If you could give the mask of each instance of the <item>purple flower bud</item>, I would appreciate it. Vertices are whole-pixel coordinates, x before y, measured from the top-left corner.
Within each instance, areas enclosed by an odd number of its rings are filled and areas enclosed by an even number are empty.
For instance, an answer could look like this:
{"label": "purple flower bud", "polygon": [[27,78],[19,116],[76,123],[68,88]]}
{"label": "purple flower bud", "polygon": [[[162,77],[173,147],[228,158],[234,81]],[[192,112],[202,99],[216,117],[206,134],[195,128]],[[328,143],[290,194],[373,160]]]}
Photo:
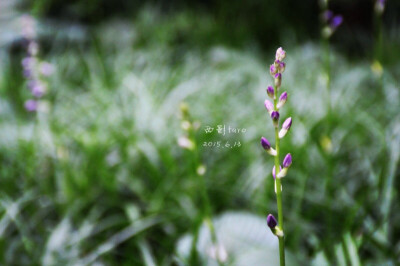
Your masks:
{"label": "purple flower bud", "polygon": [[28,79],[31,78],[32,78],[33,74],[30,68],[25,68],[23,71],[23,76]]}
{"label": "purple flower bud", "polygon": [[32,95],[37,98],[38,98],[42,97],[45,92],[45,88],[43,84],[39,83],[36,83],[31,89]]}
{"label": "purple flower bud", "polygon": [[277,75],[276,73],[274,77],[275,79],[275,85],[276,87],[280,87],[281,85],[282,76],[281,73],[277,73]]}
{"label": "purple flower bud", "polygon": [[50,76],[54,71],[54,66],[51,64],[47,62],[42,62],[40,65],[40,71],[42,75],[46,76]]}
{"label": "purple flower bud", "polygon": [[284,122],[282,126],[282,128],[279,132],[279,137],[280,139],[284,137],[286,135],[290,128],[292,123],[292,118],[290,117],[288,118],[284,121]]}
{"label": "purple flower bud", "polygon": [[280,60],[281,62],[286,56],[286,52],[281,48],[283,47],[281,47],[277,49],[276,54],[276,60]]}
{"label": "purple flower bud", "polygon": [[270,213],[267,217],[267,224],[270,229],[274,229],[277,225],[277,221],[273,215],[271,214]]}
{"label": "purple flower bud", "polygon": [[271,145],[269,141],[264,137],[261,137],[261,144],[264,149],[267,150],[271,149]]}
{"label": "purple flower bud", "polygon": [[261,144],[265,151],[269,154],[273,156],[276,156],[277,155],[276,150],[272,148],[270,143],[266,138],[262,137],[261,140]]}
{"label": "purple flower bud", "polygon": [[288,130],[289,130],[292,124],[292,118],[290,117],[288,118],[284,121],[284,122],[282,126],[283,129]]}
{"label": "purple flower bud", "polygon": [[273,99],[275,99],[274,90],[275,89],[271,86],[268,86],[267,91],[268,96]]}
{"label": "purple flower bud", "polygon": [[33,112],[37,110],[38,106],[38,102],[34,100],[30,99],[32,100],[27,100],[24,105],[25,109],[29,112]]}
{"label": "purple flower bud", "polygon": [[285,168],[289,168],[292,163],[292,157],[290,153],[288,153],[285,157],[283,161],[283,167]]}
{"label": "purple flower bud", "polygon": [[276,68],[275,64],[271,64],[270,67],[270,73],[273,77],[277,72],[277,66]]}
{"label": "purple flower bud", "polygon": [[267,109],[270,114],[274,111],[274,106],[269,100],[265,100],[264,104],[266,109]]}
{"label": "purple flower bud", "polygon": [[282,73],[285,71],[286,64],[284,62],[280,62],[279,65],[279,72]]}
{"label": "purple flower bud", "polygon": [[330,27],[334,30],[339,26],[341,25],[343,21],[343,17],[340,15],[336,15],[338,16],[333,17],[331,21],[330,22]]}
{"label": "purple flower bud", "polygon": [[279,117],[280,116],[278,111],[272,111],[271,116],[272,119],[275,126],[276,126],[278,125]]}
{"label": "purple flower bud", "polygon": [[283,107],[286,102],[288,97],[287,92],[283,92],[280,96],[279,99],[279,103],[278,101],[277,107],[279,108]]}
{"label": "purple flower bud", "polygon": [[30,57],[25,57],[21,62],[21,63],[24,68],[32,68],[36,62],[36,59],[33,57],[32,57],[28,56]]}
{"label": "purple flower bud", "polygon": [[[272,173],[274,180],[276,177],[276,175],[275,166],[273,166]],[[279,171],[283,170],[282,169],[281,165],[279,168],[280,170]]]}

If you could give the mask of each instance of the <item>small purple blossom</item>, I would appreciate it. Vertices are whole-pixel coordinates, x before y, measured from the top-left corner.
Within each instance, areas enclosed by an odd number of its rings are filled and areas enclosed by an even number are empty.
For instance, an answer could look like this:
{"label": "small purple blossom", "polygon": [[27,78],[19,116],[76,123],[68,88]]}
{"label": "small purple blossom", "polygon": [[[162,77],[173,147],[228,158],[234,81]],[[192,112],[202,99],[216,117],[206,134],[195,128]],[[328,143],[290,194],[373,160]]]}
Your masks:
{"label": "small purple blossom", "polygon": [[266,109],[267,109],[270,114],[272,113],[274,109],[274,105],[268,100],[265,100],[264,104]]}
{"label": "small purple blossom", "polygon": [[279,65],[279,69],[280,73],[283,73],[285,70],[286,64],[284,62],[280,62]]}
{"label": "small purple blossom", "polygon": [[280,116],[278,111],[272,111],[271,116],[272,120],[275,122],[277,122],[279,120],[279,116]]}
{"label": "small purple blossom", "polygon": [[288,130],[289,130],[292,124],[292,118],[290,117],[288,118],[284,121],[284,122],[282,126],[283,129]]}
{"label": "small purple blossom", "polygon": [[341,25],[343,21],[343,17],[341,15],[337,15],[333,17],[329,24],[330,26],[333,30],[340,26]]}
{"label": "small purple blossom", "polygon": [[286,52],[281,48],[283,47],[279,47],[276,52],[276,57],[275,55],[276,60],[282,61],[286,56]]}
{"label": "small purple blossom", "polygon": [[274,77],[275,79],[275,85],[276,87],[280,87],[281,85],[282,75],[281,73],[277,73],[277,75],[276,73]]}
{"label": "small purple blossom", "polygon": [[271,214],[270,213],[267,217],[267,224],[270,229],[274,229],[277,225],[277,221],[275,217]]}
{"label": "small purple blossom", "polygon": [[272,86],[268,86],[267,91],[268,96],[273,99],[275,98],[274,92],[274,88]]}
{"label": "small purple blossom", "polygon": [[282,126],[282,129],[280,130],[278,135],[281,140],[285,135],[286,135],[290,128],[292,124],[292,118],[290,117],[288,118],[287,118],[284,122]]}
{"label": "small purple blossom", "polygon": [[261,144],[264,149],[267,150],[271,149],[271,145],[269,141],[264,137],[262,137],[261,140]]}
{"label": "small purple blossom", "polygon": [[25,109],[29,112],[32,112],[37,111],[38,107],[38,102],[34,100],[30,99],[31,100],[27,100],[24,105]]}
{"label": "small purple blossom", "polygon": [[289,168],[292,163],[292,157],[290,153],[288,153],[285,157],[283,161],[283,168]]}
{"label": "small purple blossom", "polygon": [[47,62],[42,62],[40,65],[39,70],[40,68],[40,73],[45,76],[51,76],[49,75],[53,74],[54,70],[54,66],[51,64]]}
{"label": "small purple blossom", "polygon": [[37,82],[31,89],[32,95],[37,98],[39,98],[43,96],[45,92],[45,88],[44,85],[39,82]]}
{"label": "small purple blossom", "polygon": [[279,108],[283,107],[287,100],[288,96],[287,92],[283,92],[280,96],[279,99],[279,103],[278,101],[277,107]]}
{"label": "small purple blossom", "polygon": [[33,57],[29,56],[24,58],[23,59],[21,62],[21,63],[24,68],[28,68],[33,67],[36,62],[36,59]]}
{"label": "small purple blossom", "polygon": [[270,67],[270,73],[273,77],[277,72],[277,66],[276,68],[275,64],[271,64]]}

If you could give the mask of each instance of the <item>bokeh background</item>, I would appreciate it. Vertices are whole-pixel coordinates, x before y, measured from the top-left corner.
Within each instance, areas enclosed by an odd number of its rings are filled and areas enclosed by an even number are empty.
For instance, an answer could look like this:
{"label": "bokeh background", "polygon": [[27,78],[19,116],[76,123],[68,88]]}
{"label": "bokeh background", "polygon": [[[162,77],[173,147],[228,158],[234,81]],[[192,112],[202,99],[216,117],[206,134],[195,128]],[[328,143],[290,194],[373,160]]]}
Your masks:
{"label": "bokeh background", "polygon": [[[277,241],[268,228],[265,219],[268,213],[278,214],[271,172],[273,161],[259,145],[260,136],[273,140],[273,127],[263,103],[267,96],[265,90],[273,81],[268,71],[278,47],[282,46],[288,53],[282,87],[290,96],[280,116],[293,118],[292,129],[282,142],[282,154],[291,152],[294,164],[283,181],[283,205],[288,265],[398,265],[400,261],[400,184],[399,179],[400,135],[400,1],[388,0],[382,13],[377,12],[375,1],[358,0],[304,1],[282,0],[278,1],[178,0],[167,1],[83,0],[64,1],[50,0],[0,0],[0,265],[216,265],[216,254],[225,265],[278,265]],[[320,16],[325,8],[343,16],[343,22],[328,39],[320,33],[327,26]],[[212,245],[206,214],[212,217],[219,245]],[[196,150],[183,149],[183,140],[196,142]],[[205,205],[201,191],[208,193],[209,204]],[[229,127],[241,129],[240,133],[228,133]],[[227,127],[225,134],[218,132],[218,125]],[[190,139],[183,138],[190,125]],[[189,112],[180,112],[182,102]]]}

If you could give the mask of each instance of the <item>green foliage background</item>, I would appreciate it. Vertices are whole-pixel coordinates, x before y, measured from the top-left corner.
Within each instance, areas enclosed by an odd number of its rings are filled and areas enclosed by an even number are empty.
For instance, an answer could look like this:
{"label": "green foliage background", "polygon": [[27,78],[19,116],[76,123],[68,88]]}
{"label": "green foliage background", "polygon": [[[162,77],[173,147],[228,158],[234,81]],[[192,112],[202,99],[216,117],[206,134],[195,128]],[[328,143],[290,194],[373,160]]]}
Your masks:
{"label": "green foliage background", "polygon": [[[283,153],[292,152],[294,162],[284,184],[283,196],[288,254],[291,265],[396,265],[400,256],[399,175],[400,127],[399,62],[394,60],[384,67],[382,81],[371,69],[371,61],[366,59],[352,60],[332,48],[332,88],[330,97],[326,91],[321,49],[318,41],[300,42],[285,36],[270,49],[263,50],[246,35],[238,48],[225,44],[225,30],[209,15],[187,11],[178,12],[171,16],[162,16],[157,9],[147,7],[140,10],[132,23],[115,19],[89,27],[76,27],[44,21],[41,25],[41,57],[55,65],[56,70],[49,80],[50,91],[46,97],[48,111],[28,114],[21,108],[28,95],[21,72],[20,63],[23,53],[17,42],[1,49],[0,74],[0,263],[6,265],[186,265],[185,249],[200,209],[197,181],[193,177],[193,156],[177,146],[177,139],[184,133],[180,127],[179,104],[186,101],[192,117],[202,124],[195,137],[200,148],[198,155],[207,167],[205,178],[217,229],[228,248],[229,264],[245,265],[260,256],[259,265],[273,264],[275,243],[266,226],[255,226],[270,213],[277,213],[271,171],[273,163],[258,144],[261,135],[273,140],[272,125],[263,105],[265,89],[272,81],[267,70],[276,48],[282,45],[287,52],[287,66],[283,80],[283,89],[289,92],[289,100],[281,115],[293,117],[293,128],[282,144]],[[221,125],[248,129],[245,134],[205,134],[204,127]],[[230,149],[203,147],[203,142],[241,142],[241,147]],[[388,29],[385,49],[399,42],[399,35],[389,33],[397,29]],[[205,265],[208,257],[204,242],[198,247]],[[390,50],[392,57],[399,58],[399,46]],[[248,244],[237,248],[245,236]],[[204,241],[208,232],[200,231]]]}

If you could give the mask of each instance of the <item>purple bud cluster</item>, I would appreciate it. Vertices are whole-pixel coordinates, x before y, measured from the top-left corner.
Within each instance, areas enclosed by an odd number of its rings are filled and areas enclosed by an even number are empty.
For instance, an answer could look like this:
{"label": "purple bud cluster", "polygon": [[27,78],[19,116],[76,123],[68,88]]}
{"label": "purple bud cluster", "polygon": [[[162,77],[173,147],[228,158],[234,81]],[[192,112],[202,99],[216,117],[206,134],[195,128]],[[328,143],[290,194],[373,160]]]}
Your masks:
{"label": "purple bud cluster", "polygon": [[327,10],[323,12],[321,16],[322,20],[325,25],[323,29],[322,33],[325,38],[329,38],[343,22],[343,17],[340,15],[335,15],[331,10]]}
{"label": "purple bud cluster", "polygon": [[[265,107],[267,110],[273,122],[274,127],[277,129],[279,126],[279,122],[280,116],[279,109],[284,106],[288,99],[288,94],[286,91],[280,94],[279,99],[277,97],[281,86],[282,76],[286,66],[283,61],[286,56],[286,52],[282,48],[278,48],[276,52],[275,59],[274,63],[270,67],[270,73],[274,79],[274,87],[270,86],[266,89],[268,96],[272,99],[274,103],[267,99],[264,102]],[[284,168],[280,167],[277,177],[281,178],[285,176],[292,162],[291,154],[287,154],[283,162],[283,167]],[[279,139],[281,139],[287,134],[291,127],[292,123],[292,118],[290,117],[284,121],[280,130],[278,134]],[[270,154],[274,156],[277,155],[276,151],[271,146],[270,142],[263,136],[261,139],[261,146]],[[275,179],[275,166],[272,172]]]}
{"label": "purple bud cluster", "polygon": [[47,90],[47,85],[43,78],[50,76],[54,71],[54,66],[47,62],[41,61],[38,57],[38,53],[39,49],[38,44],[35,40],[35,22],[33,18],[29,15],[24,15],[22,18],[22,32],[23,36],[26,40],[27,46],[27,52],[26,56],[22,59],[21,63],[23,70],[23,75],[26,80],[27,87],[31,93],[32,98],[26,101],[24,105],[26,110],[29,112],[33,112],[38,110],[39,103],[39,99],[43,97]]}
{"label": "purple bud cluster", "polygon": [[289,169],[292,163],[292,157],[290,153],[286,155],[281,166],[279,156],[279,140],[283,138],[291,128],[292,122],[292,118],[290,117],[283,122],[281,129],[279,129],[279,121],[281,116],[279,110],[284,106],[288,99],[288,93],[285,91],[278,95],[282,84],[282,75],[285,70],[286,65],[284,61],[286,53],[280,46],[276,52],[274,63],[270,65],[270,73],[274,80],[274,87],[268,86],[266,90],[268,97],[272,99],[273,103],[268,99],[263,102],[270,116],[274,126],[276,146],[274,150],[269,142],[265,137],[261,137],[261,145],[265,151],[267,151],[270,155],[275,156],[275,164],[272,170],[272,174],[274,181],[275,192],[277,196],[279,219],[279,224],[272,214],[267,215],[267,226],[271,229],[272,233],[282,240],[284,236],[283,229],[282,207],[281,194],[283,188],[280,179],[286,176]]}

